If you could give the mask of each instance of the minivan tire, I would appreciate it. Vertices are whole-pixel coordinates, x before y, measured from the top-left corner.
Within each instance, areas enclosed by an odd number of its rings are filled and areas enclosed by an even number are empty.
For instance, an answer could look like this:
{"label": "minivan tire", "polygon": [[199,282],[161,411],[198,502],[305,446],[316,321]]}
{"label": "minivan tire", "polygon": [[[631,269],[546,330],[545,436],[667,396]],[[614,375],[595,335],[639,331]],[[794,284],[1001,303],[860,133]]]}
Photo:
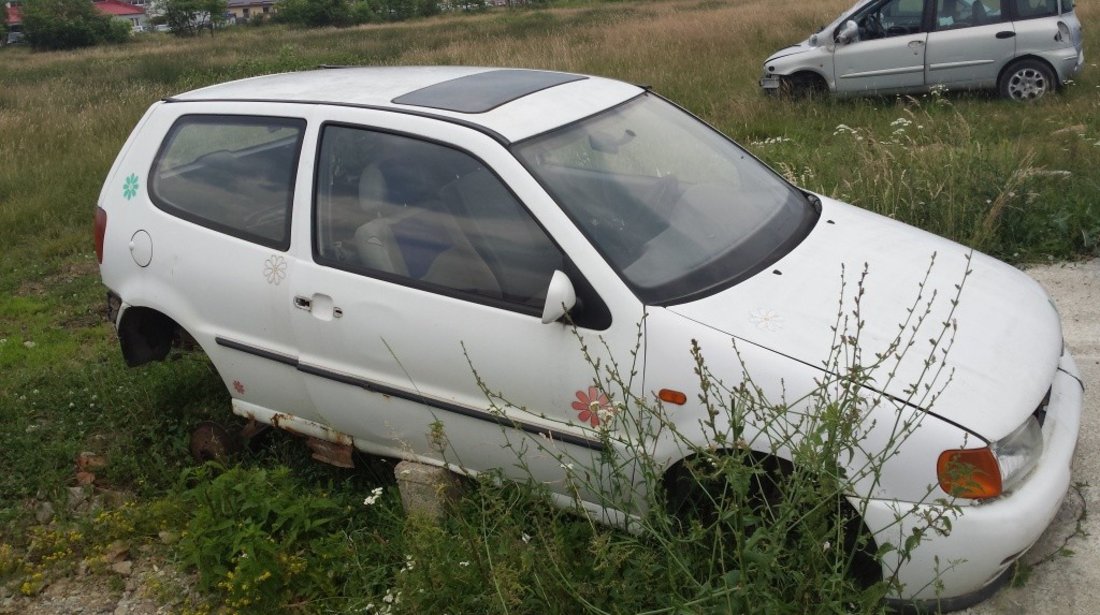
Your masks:
{"label": "minivan tire", "polygon": [[1048,65],[1038,60],[1030,59],[1024,59],[1011,64],[1002,74],[999,81],[999,89],[1001,96],[1018,102],[1030,102],[1038,99],[1056,88],[1057,83],[1053,72]]}

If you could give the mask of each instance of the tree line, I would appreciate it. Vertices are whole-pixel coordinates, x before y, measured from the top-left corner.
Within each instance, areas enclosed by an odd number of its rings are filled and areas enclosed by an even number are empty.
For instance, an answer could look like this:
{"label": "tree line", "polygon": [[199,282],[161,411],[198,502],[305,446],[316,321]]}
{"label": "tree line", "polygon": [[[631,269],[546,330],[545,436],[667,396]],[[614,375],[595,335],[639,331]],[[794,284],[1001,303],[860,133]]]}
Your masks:
{"label": "tree line", "polygon": [[[115,19],[97,10],[91,0],[23,0],[23,26],[26,42],[37,50],[69,49],[107,43],[124,43],[130,39],[133,27],[128,22]],[[343,27],[361,24],[404,20],[431,16],[447,11],[478,11],[487,7],[487,0],[276,0],[272,20],[298,27]],[[229,19],[226,0],[152,0],[145,4],[150,24],[165,24],[172,33],[178,36],[193,36],[206,32],[212,34]],[[520,4],[547,4],[550,0],[509,0],[509,6]],[[254,14],[250,23],[261,24],[265,18]]]}

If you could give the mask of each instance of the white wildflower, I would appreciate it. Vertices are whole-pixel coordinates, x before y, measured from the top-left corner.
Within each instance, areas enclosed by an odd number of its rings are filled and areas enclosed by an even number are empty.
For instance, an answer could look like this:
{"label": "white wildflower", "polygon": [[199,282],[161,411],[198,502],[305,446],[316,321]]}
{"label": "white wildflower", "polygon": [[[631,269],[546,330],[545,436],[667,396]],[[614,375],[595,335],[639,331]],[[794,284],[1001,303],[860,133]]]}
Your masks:
{"label": "white wildflower", "polygon": [[363,502],[364,506],[370,506],[376,503],[381,496],[383,492],[383,487],[377,487],[372,490],[370,495],[365,498]]}

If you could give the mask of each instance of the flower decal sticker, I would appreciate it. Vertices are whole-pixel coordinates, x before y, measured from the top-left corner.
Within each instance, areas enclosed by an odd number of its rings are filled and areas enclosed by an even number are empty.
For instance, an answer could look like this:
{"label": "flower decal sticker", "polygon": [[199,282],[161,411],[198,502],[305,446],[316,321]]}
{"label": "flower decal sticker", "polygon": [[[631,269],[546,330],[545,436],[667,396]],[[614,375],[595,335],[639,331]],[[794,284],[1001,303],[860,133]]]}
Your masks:
{"label": "flower decal sticker", "polygon": [[784,320],[780,315],[772,310],[764,309],[757,309],[750,314],[749,319],[757,328],[773,332],[782,329]]}
{"label": "flower decal sticker", "polygon": [[243,395],[245,392],[245,386],[238,380],[233,380],[233,388],[239,395]]}
{"label": "flower decal sticker", "polygon": [[281,256],[277,255],[273,255],[264,262],[264,276],[269,284],[278,285],[287,277],[287,261]]}
{"label": "flower decal sticker", "polygon": [[587,422],[594,428],[600,426],[601,422],[609,422],[614,414],[614,406],[610,403],[609,399],[594,386],[590,386],[586,391],[576,391],[577,401],[572,402],[571,407],[579,413],[577,418],[582,422]]}
{"label": "flower decal sticker", "polygon": [[137,174],[132,173],[124,180],[123,191],[123,195],[126,200],[130,200],[137,195],[139,187],[139,180]]}

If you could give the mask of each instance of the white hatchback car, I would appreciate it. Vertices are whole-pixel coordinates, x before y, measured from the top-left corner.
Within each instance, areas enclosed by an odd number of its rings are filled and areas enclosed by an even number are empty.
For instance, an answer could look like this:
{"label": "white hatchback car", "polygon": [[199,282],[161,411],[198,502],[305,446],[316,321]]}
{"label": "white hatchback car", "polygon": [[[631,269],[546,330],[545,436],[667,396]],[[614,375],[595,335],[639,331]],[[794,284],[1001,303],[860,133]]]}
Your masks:
{"label": "white hatchback car", "polygon": [[798,94],[829,91],[842,95],[922,92],[939,85],[951,89],[997,89],[1003,97],[1023,101],[1036,99],[1066,83],[1084,66],[1082,28],[1074,10],[1074,0],[862,0],[807,40],[777,52],[764,61],[764,73],[760,83],[766,92]]}
{"label": "white hatchback car", "polygon": [[[699,385],[688,350],[693,339],[708,351],[710,369],[732,383],[746,366],[772,399],[796,399],[821,377],[832,340],[841,269],[870,268],[863,299],[863,345],[875,351],[892,338],[934,251],[940,260],[924,287],[950,296],[970,263],[962,299],[951,315],[959,330],[946,362],[955,378],[930,409],[911,402],[901,383],[919,380],[920,365],[906,367],[876,393],[898,402],[877,408],[866,429],[921,415],[921,424],[857,496],[868,501],[862,521],[878,540],[898,541],[914,518],[895,523],[899,506],[935,512],[927,496],[948,497],[942,459],[963,450],[989,462],[991,491],[966,500],[949,536],[930,533],[899,571],[904,599],[962,606],[985,595],[1049,524],[1067,491],[1082,405],[1082,382],[1063,344],[1059,316],[1042,288],[1012,267],[930,234],[793,186],[726,137],[647,89],[604,78],[534,70],[440,67],[436,68],[347,68],[257,77],[188,92],[153,104],[125,143],[103,186],[96,213],[97,252],[124,358],[130,366],[164,358],[180,337],[192,337],[212,360],[231,395],[234,413],[328,443],[322,454],[336,460],[353,448],[476,473],[492,469],[517,473],[516,452],[527,438],[579,460],[629,456],[619,425],[600,412],[616,402],[591,386],[594,370],[579,350],[578,334],[597,359],[625,358],[640,344],[638,390],[659,392],[680,432],[703,443],[706,410],[691,393]],[[595,513],[620,521],[645,511],[601,509],[598,495],[568,490],[557,458],[535,454],[524,470]],[[688,453],[671,437],[649,447],[664,468],[672,468]],[[470,366],[488,386],[504,391],[514,405],[493,411]],[[932,582],[938,562],[953,562],[939,594]],[[926,319],[930,324],[950,318],[946,300]],[[447,434],[448,458],[432,443],[440,428]]]}

